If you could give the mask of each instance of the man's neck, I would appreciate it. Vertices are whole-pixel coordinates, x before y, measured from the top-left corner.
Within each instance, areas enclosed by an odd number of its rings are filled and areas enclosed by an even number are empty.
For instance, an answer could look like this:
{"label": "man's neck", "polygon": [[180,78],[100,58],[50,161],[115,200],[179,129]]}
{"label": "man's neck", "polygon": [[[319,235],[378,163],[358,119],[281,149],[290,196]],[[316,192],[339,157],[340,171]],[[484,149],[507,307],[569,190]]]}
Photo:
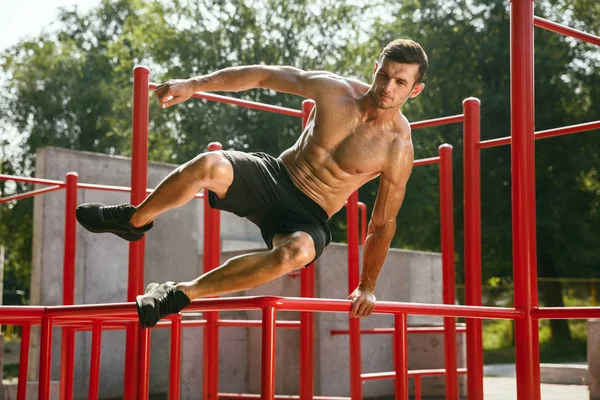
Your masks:
{"label": "man's neck", "polygon": [[359,103],[363,122],[371,122],[375,121],[382,124],[392,123],[395,119],[400,111],[401,107],[383,108],[378,107],[372,96],[372,88],[360,99]]}

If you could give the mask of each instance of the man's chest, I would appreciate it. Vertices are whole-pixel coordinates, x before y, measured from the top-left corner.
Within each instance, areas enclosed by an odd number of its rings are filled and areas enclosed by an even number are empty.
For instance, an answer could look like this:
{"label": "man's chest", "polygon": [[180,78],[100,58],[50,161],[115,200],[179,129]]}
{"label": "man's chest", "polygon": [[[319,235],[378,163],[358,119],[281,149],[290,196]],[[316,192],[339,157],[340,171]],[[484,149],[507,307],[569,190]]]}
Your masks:
{"label": "man's chest", "polygon": [[344,171],[351,174],[373,174],[381,171],[389,153],[389,147],[393,137],[393,133],[377,127],[358,122],[356,118],[334,118],[323,121],[316,120],[313,127],[312,138],[321,149],[325,150],[331,159]]}

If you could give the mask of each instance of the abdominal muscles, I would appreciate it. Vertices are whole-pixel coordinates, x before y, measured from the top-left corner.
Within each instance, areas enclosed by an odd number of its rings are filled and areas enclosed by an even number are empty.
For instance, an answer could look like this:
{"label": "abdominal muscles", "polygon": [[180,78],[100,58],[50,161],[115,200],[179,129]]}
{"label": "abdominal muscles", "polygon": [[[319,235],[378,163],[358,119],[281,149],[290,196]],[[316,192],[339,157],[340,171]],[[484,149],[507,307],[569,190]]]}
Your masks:
{"label": "abdominal muscles", "polygon": [[292,180],[297,187],[326,211],[330,217],[343,207],[347,198],[356,190],[366,182],[378,176],[380,172],[371,172],[375,170],[370,162],[365,163],[357,162],[356,155],[346,154],[340,146],[332,152],[314,143],[299,143],[283,153],[281,157],[285,164]]}

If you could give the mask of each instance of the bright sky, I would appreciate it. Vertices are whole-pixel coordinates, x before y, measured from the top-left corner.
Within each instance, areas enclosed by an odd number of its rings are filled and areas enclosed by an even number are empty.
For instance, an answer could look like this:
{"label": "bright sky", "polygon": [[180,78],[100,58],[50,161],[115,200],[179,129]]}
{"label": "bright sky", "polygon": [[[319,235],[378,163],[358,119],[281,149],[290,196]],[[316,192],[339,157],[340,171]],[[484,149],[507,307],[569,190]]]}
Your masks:
{"label": "bright sky", "polygon": [[100,0],[0,0],[0,51],[1,51],[12,45],[16,44],[20,39],[27,37],[36,37],[42,30],[42,28],[47,28],[53,22],[57,20],[58,12],[59,7],[70,7],[76,5],[82,11],[87,11],[100,4]]}
{"label": "bright sky", "polygon": [[[0,52],[26,38],[32,38],[37,36],[41,33],[43,28],[48,29],[51,23],[56,22],[58,15],[59,7],[70,7],[77,5],[80,11],[86,12],[100,4],[100,0],[0,0]],[[5,157],[10,154],[17,154],[23,151],[20,147],[20,136],[10,127],[4,127],[4,129],[0,129],[0,138],[9,141],[4,148],[0,148],[0,158]]]}

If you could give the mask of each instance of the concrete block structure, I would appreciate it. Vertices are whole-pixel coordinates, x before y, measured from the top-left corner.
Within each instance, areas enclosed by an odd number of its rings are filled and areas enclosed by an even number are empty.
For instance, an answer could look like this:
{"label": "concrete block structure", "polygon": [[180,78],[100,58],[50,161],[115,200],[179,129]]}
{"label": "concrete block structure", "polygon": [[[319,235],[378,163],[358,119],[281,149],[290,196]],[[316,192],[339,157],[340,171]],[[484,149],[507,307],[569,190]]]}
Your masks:
{"label": "concrete block structure", "polygon": [[587,343],[587,355],[588,369],[586,378],[586,382],[589,388],[590,400],[600,400],[600,324],[600,320],[593,319],[595,320],[588,320]]}
{"label": "concrete block structure", "polygon": [[[201,274],[203,267],[203,201],[197,200],[159,216],[146,240],[145,267],[145,282],[172,280],[190,280]],[[128,258],[128,243],[111,234],[92,234],[77,227],[76,304],[126,302]],[[34,238],[31,304],[62,305],[62,286],[65,192],[59,191],[36,197],[34,205]],[[442,303],[442,275],[440,254],[392,249],[378,283],[376,294],[379,300],[430,303]],[[40,178],[64,180],[67,172],[78,172],[80,182],[124,186],[130,186],[130,160],[126,158],[45,147],[37,152],[36,175]],[[331,329],[348,329],[347,314],[315,313],[315,395],[347,396],[349,392],[348,337],[341,335],[331,336]],[[220,328],[219,390],[223,392],[260,393],[260,328]],[[347,247],[336,243],[329,246],[316,264],[316,296],[322,298],[346,298],[348,294],[347,281]],[[122,395],[125,343],[125,331],[107,331],[103,333],[100,379],[100,398],[114,398]],[[202,394],[202,328],[184,328],[183,333],[181,399],[200,399]],[[276,393],[281,394],[298,394],[299,332],[293,329],[280,329],[277,333],[277,373]],[[221,213],[222,261],[241,253],[265,248],[258,228],[247,221],[227,213]],[[443,368],[443,334],[411,334],[409,338],[409,368]],[[168,389],[169,329],[155,329],[151,336],[150,393],[163,393]],[[393,369],[391,335],[366,335],[362,340],[363,372],[389,371]],[[76,333],[75,366],[75,399],[87,398],[91,332]],[[236,295],[300,296],[300,278],[286,276],[260,287]],[[91,202],[114,204],[128,202],[129,194],[92,190],[78,190],[78,203]],[[151,162],[148,169],[148,187],[154,187],[176,166]],[[364,383],[364,397],[375,397],[393,394],[392,381]],[[423,396],[443,396],[443,378],[424,378],[422,382]],[[60,328],[54,330],[52,380],[59,379],[60,347]],[[372,316],[361,320],[363,328],[394,326],[392,316]],[[39,353],[39,336],[33,334],[30,358],[30,379],[36,379]],[[435,317],[409,316],[409,326],[442,326],[442,319]],[[223,319],[261,319],[258,310],[221,313]],[[459,333],[459,366],[464,366],[464,336]],[[298,313],[279,312],[278,319],[298,320]],[[201,315],[185,315],[185,318],[201,318]],[[465,384],[461,377],[461,393]]]}

